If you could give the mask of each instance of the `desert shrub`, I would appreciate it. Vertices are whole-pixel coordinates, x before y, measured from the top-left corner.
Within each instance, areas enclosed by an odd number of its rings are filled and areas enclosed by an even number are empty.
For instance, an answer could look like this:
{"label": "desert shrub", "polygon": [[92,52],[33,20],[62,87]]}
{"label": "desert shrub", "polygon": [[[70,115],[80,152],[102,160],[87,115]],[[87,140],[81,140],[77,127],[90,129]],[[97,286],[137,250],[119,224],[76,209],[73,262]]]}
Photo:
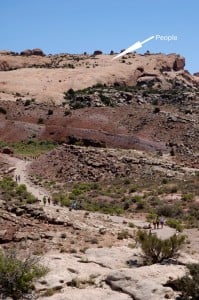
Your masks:
{"label": "desert shrub", "polygon": [[140,201],[137,201],[136,205],[137,203],[136,210],[142,210],[146,208],[146,203],[142,198]]}
{"label": "desert shrub", "polygon": [[170,219],[167,219],[166,224],[172,228],[174,228],[178,231],[181,232],[183,231],[183,227],[180,221],[172,218],[168,218]]}
{"label": "desert shrub", "polygon": [[17,185],[17,184],[12,178],[8,176],[9,177],[5,177],[0,180],[0,189],[3,191],[2,198],[6,200],[10,200],[14,199],[16,203],[20,202],[27,203],[31,204],[36,202],[37,201],[36,197],[27,191],[27,189],[25,185],[23,184]]}
{"label": "desert shrub", "polygon": [[135,224],[131,222],[129,222],[128,225],[130,228],[135,228]]}
{"label": "desert shrub", "polygon": [[163,240],[159,239],[156,235],[154,235],[145,231],[139,230],[137,234],[137,239],[140,244],[141,244],[141,248],[144,255],[144,259],[146,264],[150,264],[159,263],[166,259],[174,258],[178,256],[178,252],[184,243],[185,239],[185,236],[181,235],[174,235],[172,236],[168,239]]}
{"label": "desert shrub", "polygon": [[57,192],[59,193],[53,193],[52,195],[52,199],[53,203],[58,204],[60,204],[62,206],[68,206],[66,207],[70,206],[71,202],[70,204],[70,200],[69,197],[65,194],[61,192]]}
{"label": "desert shrub", "polygon": [[112,100],[108,97],[104,95],[101,93],[99,93],[99,96],[102,102],[107,106],[114,106],[114,104]]}
{"label": "desert shrub", "polygon": [[13,300],[24,299],[25,296],[30,295],[34,289],[34,285],[33,284],[36,279],[41,277],[45,275],[48,270],[44,267],[39,264],[38,258],[33,257],[29,257],[24,260],[21,260],[17,258],[16,252],[12,251],[6,253],[0,252],[0,293],[2,297],[11,297]]}
{"label": "desert shrub", "polygon": [[135,195],[132,197],[132,201],[133,203],[137,203],[141,201],[142,201],[142,197],[139,195]]}
{"label": "desert shrub", "polygon": [[49,115],[53,115],[53,110],[51,109],[49,109],[47,114]]}
{"label": "desert shrub", "polygon": [[193,217],[198,220],[199,220],[199,204],[198,202],[196,203],[192,203],[189,208],[189,212],[188,210],[189,215]]}
{"label": "desert shrub", "polygon": [[136,192],[138,189],[138,187],[134,185],[130,187],[129,192],[132,193]]}
{"label": "desert shrub", "polygon": [[162,215],[166,217],[172,217],[170,218],[179,217],[183,215],[183,209],[177,204],[164,204],[166,205],[161,205],[161,206],[157,208],[157,213],[158,215]]}
{"label": "desert shrub", "polygon": [[130,179],[126,178],[124,180],[124,184],[126,185],[130,184]]}
{"label": "desert shrub", "polygon": [[76,95],[74,90],[71,88],[66,92],[64,93],[65,97],[64,95],[64,99],[73,99],[75,96]]}
{"label": "desert shrub", "polygon": [[126,239],[128,239],[129,235],[129,234],[128,230],[123,230],[120,232],[118,232],[117,239],[121,240]]}
{"label": "desert shrub", "polygon": [[7,114],[6,108],[5,110],[3,107],[0,107],[0,113],[5,114]]}
{"label": "desert shrub", "polygon": [[153,111],[154,115],[155,114],[160,112],[160,108],[159,107],[155,107]]}
{"label": "desert shrub", "polygon": [[180,299],[181,300],[190,300],[190,299],[194,300],[198,300],[199,298],[199,264],[191,264],[187,265],[188,270],[185,276],[174,281],[169,281],[167,284],[167,286],[169,286],[173,288],[173,289],[181,292]]}
{"label": "desert shrub", "polygon": [[182,201],[189,202],[191,202],[193,200],[194,196],[192,193],[187,193],[189,194],[183,194],[182,197]]}
{"label": "desert shrub", "polygon": [[30,99],[26,99],[24,103],[24,106],[29,106],[31,104],[31,100]]}
{"label": "desert shrub", "polygon": [[44,119],[40,117],[37,122],[39,124],[44,124]]}
{"label": "desert shrub", "polygon": [[168,183],[168,179],[167,178],[163,178],[162,180],[162,184],[167,184]]}

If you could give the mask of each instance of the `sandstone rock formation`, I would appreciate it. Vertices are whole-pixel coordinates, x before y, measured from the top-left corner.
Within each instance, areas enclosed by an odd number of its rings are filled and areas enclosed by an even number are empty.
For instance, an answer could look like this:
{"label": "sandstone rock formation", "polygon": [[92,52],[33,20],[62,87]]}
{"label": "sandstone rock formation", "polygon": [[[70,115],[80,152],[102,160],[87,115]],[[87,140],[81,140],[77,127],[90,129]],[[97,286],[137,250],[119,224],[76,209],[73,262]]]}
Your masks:
{"label": "sandstone rock formation", "polygon": [[36,48],[31,50],[29,49],[25,50],[20,53],[21,56],[29,56],[33,55],[44,56],[44,54],[42,50],[38,48]]}

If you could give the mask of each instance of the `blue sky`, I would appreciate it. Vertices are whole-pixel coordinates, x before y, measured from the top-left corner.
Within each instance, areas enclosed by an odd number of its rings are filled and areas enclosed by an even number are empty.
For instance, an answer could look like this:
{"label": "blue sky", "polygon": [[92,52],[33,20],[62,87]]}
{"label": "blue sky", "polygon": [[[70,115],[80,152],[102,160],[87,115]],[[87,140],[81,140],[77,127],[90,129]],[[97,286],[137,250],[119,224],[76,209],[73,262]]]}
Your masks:
{"label": "blue sky", "polygon": [[170,42],[153,40],[136,52],[144,53],[147,49],[151,52],[175,53],[182,54],[186,59],[186,68],[191,72],[199,71],[198,47],[199,43],[199,26],[198,22],[199,4],[199,0],[127,0],[123,1],[119,0],[37,0],[0,0],[0,50],[11,50],[19,52],[29,48],[40,48],[47,54],[52,53],[82,53],[85,51],[90,53],[98,49],[108,54],[112,50],[118,52],[122,49],[126,48],[138,40],[142,41],[152,35],[170,35],[174,34],[179,39]]}

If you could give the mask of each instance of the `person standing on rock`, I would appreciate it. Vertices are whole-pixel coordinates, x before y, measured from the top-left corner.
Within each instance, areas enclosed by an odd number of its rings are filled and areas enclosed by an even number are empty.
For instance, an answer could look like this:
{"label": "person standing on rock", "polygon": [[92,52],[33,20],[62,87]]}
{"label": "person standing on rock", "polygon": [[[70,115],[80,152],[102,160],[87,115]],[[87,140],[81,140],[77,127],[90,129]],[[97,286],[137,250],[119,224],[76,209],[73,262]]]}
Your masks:
{"label": "person standing on rock", "polygon": [[159,228],[160,220],[159,216],[157,216],[156,221],[156,226],[158,230]]}
{"label": "person standing on rock", "polygon": [[162,229],[164,225],[164,217],[162,215],[160,218],[160,223]]}
{"label": "person standing on rock", "polygon": [[17,180],[18,178],[18,182],[20,182],[20,176],[19,174]]}

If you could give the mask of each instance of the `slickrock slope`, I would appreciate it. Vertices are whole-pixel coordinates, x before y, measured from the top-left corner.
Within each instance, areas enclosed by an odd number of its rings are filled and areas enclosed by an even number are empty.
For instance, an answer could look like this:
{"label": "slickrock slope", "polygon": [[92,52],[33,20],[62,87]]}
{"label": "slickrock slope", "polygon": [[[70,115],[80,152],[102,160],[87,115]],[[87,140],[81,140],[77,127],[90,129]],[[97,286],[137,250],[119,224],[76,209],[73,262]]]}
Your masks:
{"label": "slickrock slope", "polygon": [[75,55],[65,54],[44,56],[36,55],[25,56],[10,52],[2,52],[0,54],[0,99],[9,100],[32,98],[50,103],[61,103],[63,100],[63,93],[72,87],[75,90],[82,89],[100,83],[112,84],[117,83],[131,85],[150,83],[165,89],[170,88],[174,79],[180,80],[189,86],[194,85],[199,79],[195,76],[191,76],[188,72],[184,71],[185,59],[179,55],[173,54],[168,55],[160,54],[142,55],[134,54],[130,54],[119,60],[112,61],[113,55]]}

